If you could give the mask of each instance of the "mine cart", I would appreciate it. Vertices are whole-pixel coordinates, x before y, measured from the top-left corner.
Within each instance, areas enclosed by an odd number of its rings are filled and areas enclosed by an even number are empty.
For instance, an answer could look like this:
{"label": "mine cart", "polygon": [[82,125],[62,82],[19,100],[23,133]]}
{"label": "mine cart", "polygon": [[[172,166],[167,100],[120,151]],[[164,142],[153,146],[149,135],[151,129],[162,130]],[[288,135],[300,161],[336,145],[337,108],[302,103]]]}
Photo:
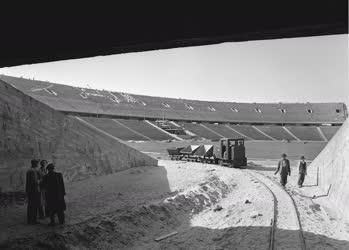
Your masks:
{"label": "mine cart", "polygon": [[198,156],[194,155],[197,150],[198,150],[200,146],[198,145],[189,145],[181,150],[180,152],[183,156],[182,160],[193,161],[198,161]]}
{"label": "mine cart", "polygon": [[213,163],[215,162],[215,158],[213,152],[214,152],[214,148],[213,145],[200,145],[200,147],[195,151],[196,152],[192,155],[197,156],[198,161],[206,163]]}
{"label": "mine cart", "polygon": [[238,168],[245,167],[247,164],[247,159],[245,155],[245,152],[244,139],[234,139],[224,138],[220,140],[219,145],[218,152],[216,153],[217,159],[219,164],[223,166]]}
{"label": "mine cart", "polygon": [[171,160],[181,160],[183,158],[183,154],[180,153],[180,151],[185,147],[179,147],[175,148],[169,148],[167,149],[168,153],[169,156]]}

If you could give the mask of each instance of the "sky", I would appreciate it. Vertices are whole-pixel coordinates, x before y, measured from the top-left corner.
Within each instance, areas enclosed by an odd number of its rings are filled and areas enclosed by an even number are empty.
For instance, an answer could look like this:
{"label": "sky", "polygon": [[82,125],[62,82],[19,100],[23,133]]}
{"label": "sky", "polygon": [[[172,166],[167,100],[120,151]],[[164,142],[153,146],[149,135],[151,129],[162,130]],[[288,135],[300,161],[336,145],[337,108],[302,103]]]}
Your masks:
{"label": "sky", "polygon": [[334,35],[313,37],[227,43],[213,45],[131,53],[45,63],[4,68],[0,68],[0,74],[30,78],[75,86],[102,89],[145,95],[202,100],[238,102],[347,102],[349,94],[348,79],[348,35]]}

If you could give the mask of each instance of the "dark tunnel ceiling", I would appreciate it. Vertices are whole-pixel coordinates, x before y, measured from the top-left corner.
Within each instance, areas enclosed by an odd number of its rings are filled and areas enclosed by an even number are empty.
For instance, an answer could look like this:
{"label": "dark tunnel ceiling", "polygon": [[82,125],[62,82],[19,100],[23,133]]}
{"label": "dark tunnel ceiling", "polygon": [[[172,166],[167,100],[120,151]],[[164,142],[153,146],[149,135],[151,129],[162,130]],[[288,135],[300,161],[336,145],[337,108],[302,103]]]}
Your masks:
{"label": "dark tunnel ceiling", "polygon": [[234,3],[232,7],[224,6],[215,2],[210,9],[198,7],[193,11],[173,11],[169,12],[169,8],[158,9],[146,8],[139,14],[131,9],[120,9],[116,11],[99,10],[93,11],[65,12],[58,15],[46,11],[26,12],[22,14],[15,14],[2,10],[0,17],[1,24],[0,53],[0,67],[86,57],[169,48],[212,44],[224,42],[232,42],[325,35],[342,34],[348,33],[348,1],[312,1],[281,1],[277,4],[266,1],[256,1],[253,5],[249,4]]}

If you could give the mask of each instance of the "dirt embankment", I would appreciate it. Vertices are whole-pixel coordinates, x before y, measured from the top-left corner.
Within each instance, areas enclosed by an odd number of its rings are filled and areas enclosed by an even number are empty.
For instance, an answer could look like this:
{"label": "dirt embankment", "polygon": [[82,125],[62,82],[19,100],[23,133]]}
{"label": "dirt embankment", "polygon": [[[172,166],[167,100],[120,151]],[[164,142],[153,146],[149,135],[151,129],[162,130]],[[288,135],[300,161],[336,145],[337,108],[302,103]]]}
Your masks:
{"label": "dirt embankment", "polygon": [[25,173],[29,167],[31,159],[46,159],[56,165],[58,171],[62,172],[66,182],[81,180],[86,178],[108,174],[139,166],[157,166],[157,160],[134,149],[122,142],[83,122],[78,118],[65,115],[23,93],[12,86],[0,80],[0,122],[1,126],[0,133],[0,192],[24,191],[25,182]]}
{"label": "dirt embankment", "polygon": [[31,247],[36,248],[67,249],[76,247],[81,248],[99,249],[118,248],[131,248],[135,247],[144,249],[146,248],[151,249],[158,244],[153,239],[163,234],[170,233],[175,230],[180,226],[189,227],[190,217],[215,204],[229,193],[234,186],[234,183],[227,184],[212,173],[207,179],[196,186],[182,192],[178,192],[164,199],[139,206],[127,211],[118,211],[98,216],[78,224],[72,225],[57,231],[19,239],[14,239],[3,244],[2,247],[7,247],[11,249],[18,249]]}
{"label": "dirt embankment", "polygon": [[[11,249],[160,249],[268,249],[270,237],[270,224],[274,209],[272,199],[264,186],[249,175],[243,170],[226,168],[214,165],[189,162],[161,161],[158,167],[136,168],[67,185],[68,195],[67,226],[51,228],[46,225],[48,221],[36,226],[25,225],[25,206],[19,204],[15,207],[8,207],[0,210],[0,247]],[[292,174],[287,185],[287,190],[293,194],[299,210],[307,247],[318,248],[324,244],[331,249],[348,249],[349,243],[345,225],[339,228],[340,222],[337,218],[328,215],[323,208],[312,201],[310,196],[313,192],[314,175],[310,169],[303,189],[296,188],[297,177],[295,163],[292,162]],[[276,162],[264,161],[249,164],[249,168],[278,181],[278,177],[273,175]],[[278,228],[288,238],[278,239],[278,244],[283,247],[287,245],[294,249],[291,240],[300,233],[288,223]],[[176,231],[178,233],[158,242],[153,239]]]}

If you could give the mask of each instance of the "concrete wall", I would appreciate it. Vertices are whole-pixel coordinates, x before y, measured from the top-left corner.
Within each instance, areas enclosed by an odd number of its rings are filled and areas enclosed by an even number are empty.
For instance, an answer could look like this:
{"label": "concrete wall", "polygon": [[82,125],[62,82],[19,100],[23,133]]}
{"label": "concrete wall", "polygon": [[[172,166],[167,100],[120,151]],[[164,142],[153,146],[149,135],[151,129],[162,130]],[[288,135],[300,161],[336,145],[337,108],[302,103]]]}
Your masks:
{"label": "concrete wall", "polygon": [[[327,142],[310,142],[306,143],[302,142],[289,142],[291,143],[276,141],[245,141],[246,153],[248,160],[259,159],[280,159],[282,153],[286,153],[290,159],[298,160],[303,154],[307,160],[313,160],[321,151],[325,147]],[[218,146],[220,143],[206,140],[201,141],[174,141],[170,143],[168,142],[152,141],[148,141],[140,143],[132,142],[125,142],[129,145],[133,147],[138,150],[145,152],[155,153],[154,155],[162,156],[163,157],[168,155],[166,148],[181,147],[185,147],[191,144],[193,145],[208,144]]]}
{"label": "concrete wall", "polygon": [[46,159],[55,163],[57,170],[63,172],[66,181],[73,181],[83,179],[90,176],[107,174],[132,167],[148,165],[157,165],[157,160],[134,149],[114,138],[109,137],[75,118],[67,116],[58,112],[30,97],[4,82],[0,81],[0,191],[6,191],[23,190],[25,181],[24,176],[25,171],[30,165],[30,160],[34,158]]}
{"label": "concrete wall", "polygon": [[311,164],[311,168],[319,167],[319,187],[326,193],[331,185],[328,198],[334,209],[337,209],[349,222],[349,214],[347,210],[349,206],[349,120],[347,119],[340,129],[318,156]]}

